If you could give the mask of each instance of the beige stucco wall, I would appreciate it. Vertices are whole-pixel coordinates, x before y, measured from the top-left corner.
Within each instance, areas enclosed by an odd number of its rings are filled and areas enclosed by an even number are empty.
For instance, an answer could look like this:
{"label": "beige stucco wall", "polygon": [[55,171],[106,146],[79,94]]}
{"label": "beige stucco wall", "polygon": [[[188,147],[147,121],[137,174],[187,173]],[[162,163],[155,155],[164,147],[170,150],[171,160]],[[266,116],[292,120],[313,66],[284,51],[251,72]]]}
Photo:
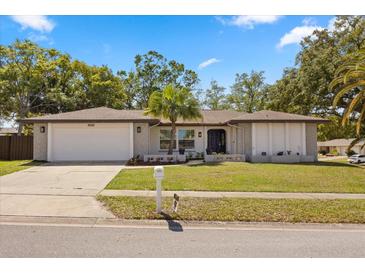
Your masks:
{"label": "beige stucco wall", "polygon": [[238,124],[236,129],[237,133],[237,154],[245,154],[248,158],[251,156],[252,152],[251,128],[251,124],[249,123],[242,123]]}
{"label": "beige stucco wall", "polygon": [[309,155],[314,156],[316,161],[317,159],[317,124],[313,123],[307,123],[306,126],[306,154]]}
{"label": "beige stucco wall", "polygon": [[[48,124],[44,123],[45,124],[35,123],[33,129],[33,137],[34,135],[33,142],[33,159],[35,160],[42,161],[46,161],[47,159],[47,148],[48,128]],[[45,132],[43,133],[40,132],[40,127],[42,126],[46,127],[45,128]]]}
{"label": "beige stucco wall", "polygon": [[[134,141],[134,156],[140,155],[141,158],[143,158],[144,154],[148,154],[148,149],[149,131],[149,127],[148,123],[134,123],[133,127],[134,133],[133,131]],[[139,134],[137,131],[138,126],[139,127],[141,128],[141,132]]]}
{"label": "beige stucco wall", "polygon": [[[208,130],[213,129],[224,129],[226,132],[226,153],[235,153],[236,147],[237,142],[234,133],[235,129],[229,126],[178,126],[177,131],[180,129],[195,129],[195,135],[194,139],[195,143],[195,149],[186,150],[186,154],[190,152],[194,154],[197,153],[203,153],[206,151],[207,143],[207,136]],[[162,154],[167,152],[167,150],[161,150],[159,146],[160,144],[160,129],[166,129],[170,131],[171,127],[165,126],[155,126],[150,128],[149,154]],[[201,132],[203,136],[199,137],[199,132]],[[178,154],[178,150],[175,150],[174,153]]]}
{"label": "beige stucco wall", "polygon": [[[155,126],[150,128],[149,154],[161,154],[167,153],[167,150],[161,150],[160,147],[160,130],[162,129],[171,130],[171,127],[167,126]],[[180,129],[194,129],[195,131],[195,135],[194,139],[195,143],[195,149],[190,150],[186,150],[186,153],[195,153],[199,152],[200,153],[205,151],[205,142],[204,138],[205,134],[204,127],[202,126],[177,126],[177,131]],[[199,132],[201,132],[203,137],[199,137]],[[174,153],[178,154],[178,150],[174,150]]]}

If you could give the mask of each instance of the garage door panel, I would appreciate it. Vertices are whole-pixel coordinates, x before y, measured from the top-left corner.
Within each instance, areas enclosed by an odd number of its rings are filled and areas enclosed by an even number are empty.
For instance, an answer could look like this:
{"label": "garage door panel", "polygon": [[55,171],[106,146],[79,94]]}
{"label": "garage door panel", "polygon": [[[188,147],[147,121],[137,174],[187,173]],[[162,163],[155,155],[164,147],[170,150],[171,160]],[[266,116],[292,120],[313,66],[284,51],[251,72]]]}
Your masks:
{"label": "garage door panel", "polygon": [[84,160],[91,161],[102,161],[125,160],[130,159],[130,131],[129,124],[54,124],[52,132],[52,140],[51,144],[52,148],[52,161],[80,161]]}

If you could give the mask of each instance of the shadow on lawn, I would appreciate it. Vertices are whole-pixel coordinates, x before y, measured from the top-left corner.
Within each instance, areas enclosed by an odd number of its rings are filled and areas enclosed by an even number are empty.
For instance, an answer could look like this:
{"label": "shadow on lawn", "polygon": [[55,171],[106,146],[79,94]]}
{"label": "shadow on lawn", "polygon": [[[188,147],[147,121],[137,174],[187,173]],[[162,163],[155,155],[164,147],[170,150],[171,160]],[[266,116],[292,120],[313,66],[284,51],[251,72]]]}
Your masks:
{"label": "shadow on lawn", "polygon": [[219,162],[208,162],[210,163],[204,162],[193,164],[187,164],[184,166],[195,168],[193,167],[209,166],[219,166],[225,164],[223,163],[227,163],[223,161]]}
{"label": "shadow on lawn", "polygon": [[161,214],[167,222],[169,230],[175,232],[183,232],[183,228],[181,224],[178,222],[173,220],[172,216],[166,213],[162,212],[161,213]]}

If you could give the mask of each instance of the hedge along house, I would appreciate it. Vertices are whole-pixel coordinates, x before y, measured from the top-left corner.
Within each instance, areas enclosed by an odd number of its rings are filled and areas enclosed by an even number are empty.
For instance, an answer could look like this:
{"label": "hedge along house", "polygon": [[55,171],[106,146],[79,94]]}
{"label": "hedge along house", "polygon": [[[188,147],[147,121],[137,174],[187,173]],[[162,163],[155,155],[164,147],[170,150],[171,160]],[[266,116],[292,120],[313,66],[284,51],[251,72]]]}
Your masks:
{"label": "hedge along house", "polygon": [[[123,161],[137,155],[166,155],[170,139],[170,122],[143,115],[143,110],[119,110],[103,107],[23,119],[19,122],[34,124],[34,159],[48,161]],[[261,111],[249,114],[230,110],[202,110],[202,117],[196,120],[186,121],[178,120],[174,146],[174,154],[178,154],[180,149],[184,149],[186,154],[204,153],[206,155],[243,155],[242,159],[254,162],[309,162],[317,160],[317,124],[328,121],[324,119],[280,112],[268,111]]]}

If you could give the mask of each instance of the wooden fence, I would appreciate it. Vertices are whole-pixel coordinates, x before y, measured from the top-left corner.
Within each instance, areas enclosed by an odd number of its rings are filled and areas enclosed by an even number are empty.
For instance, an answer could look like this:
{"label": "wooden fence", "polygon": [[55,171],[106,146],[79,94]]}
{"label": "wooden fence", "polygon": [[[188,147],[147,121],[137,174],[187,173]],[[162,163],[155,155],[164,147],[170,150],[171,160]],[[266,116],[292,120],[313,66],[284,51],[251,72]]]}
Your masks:
{"label": "wooden fence", "polygon": [[33,159],[33,136],[0,136],[0,160],[22,160]]}

